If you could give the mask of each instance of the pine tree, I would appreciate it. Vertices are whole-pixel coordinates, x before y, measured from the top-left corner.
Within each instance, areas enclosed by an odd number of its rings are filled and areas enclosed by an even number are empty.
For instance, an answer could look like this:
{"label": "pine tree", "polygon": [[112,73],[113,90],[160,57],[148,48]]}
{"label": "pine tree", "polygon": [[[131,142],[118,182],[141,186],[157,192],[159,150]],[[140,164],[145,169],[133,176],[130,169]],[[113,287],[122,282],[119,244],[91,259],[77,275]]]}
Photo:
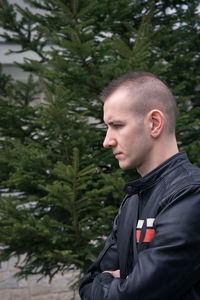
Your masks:
{"label": "pine tree", "polygon": [[198,0],[188,4],[184,1],[124,1],[62,0],[26,0],[30,5],[39,10],[37,14],[16,4],[11,6],[6,0],[2,0],[0,8],[0,26],[7,31],[2,35],[5,40],[19,45],[23,54],[29,49],[38,55],[38,60],[25,59],[18,67],[31,74],[25,82],[15,81],[1,73],[0,120],[0,164],[1,168],[0,241],[5,247],[1,250],[0,259],[5,261],[14,255],[26,254],[24,262],[18,265],[19,269],[18,276],[22,278],[32,274],[39,274],[52,278],[58,272],[75,267],[84,271],[95,258],[102,246],[106,235],[110,232],[113,220],[123,196],[122,188],[125,181],[136,178],[135,170],[124,174],[118,167],[110,151],[101,149],[105,132],[102,116],[102,105],[99,99],[100,92],[111,80],[124,73],[133,70],[142,70],[152,72],[162,78],[172,89],[179,105],[179,114],[177,131],[180,148],[187,150],[193,162],[200,165],[197,154],[199,142],[199,102],[198,98],[199,58],[199,29]]}

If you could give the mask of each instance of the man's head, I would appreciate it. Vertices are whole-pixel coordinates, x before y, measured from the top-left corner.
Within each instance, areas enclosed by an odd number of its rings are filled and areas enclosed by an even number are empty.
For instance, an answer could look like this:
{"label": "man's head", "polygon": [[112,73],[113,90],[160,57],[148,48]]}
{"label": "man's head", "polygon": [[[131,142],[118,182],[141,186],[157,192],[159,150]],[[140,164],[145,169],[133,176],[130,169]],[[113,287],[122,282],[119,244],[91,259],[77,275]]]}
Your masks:
{"label": "man's head", "polygon": [[145,115],[148,112],[153,109],[158,109],[162,111],[165,115],[166,119],[166,126],[168,127],[169,133],[175,133],[176,123],[176,116],[177,110],[176,103],[172,94],[170,90],[164,82],[151,73],[139,71],[137,72],[131,72],[127,73],[112,81],[103,91],[100,97],[104,103],[112,94],[120,88],[126,88],[130,93],[130,97],[133,101],[134,110],[141,114]]}
{"label": "man's head", "polygon": [[[109,86],[104,90],[100,97],[104,103],[104,120],[108,127],[107,135],[104,141],[104,147],[111,147],[116,157],[119,161],[120,167],[124,169],[135,168],[143,175],[149,171],[172,154],[177,151],[175,139],[176,111],[176,104],[173,95],[167,86],[159,79],[151,73],[141,72],[130,72],[111,82]],[[166,152],[166,145],[171,148]],[[155,161],[153,165],[151,161]]]}

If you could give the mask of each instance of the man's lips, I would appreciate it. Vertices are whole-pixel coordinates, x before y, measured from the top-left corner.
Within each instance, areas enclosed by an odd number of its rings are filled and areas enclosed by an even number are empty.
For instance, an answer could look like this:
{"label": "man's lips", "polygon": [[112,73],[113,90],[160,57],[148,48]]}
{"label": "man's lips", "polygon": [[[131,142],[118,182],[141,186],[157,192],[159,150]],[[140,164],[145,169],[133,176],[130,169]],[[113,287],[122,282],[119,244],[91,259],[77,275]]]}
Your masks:
{"label": "man's lips", "polygon": [[122,152],[115,152],[114,154],[117,159],[118,157],[119,159],[120,155],[122,155]]}

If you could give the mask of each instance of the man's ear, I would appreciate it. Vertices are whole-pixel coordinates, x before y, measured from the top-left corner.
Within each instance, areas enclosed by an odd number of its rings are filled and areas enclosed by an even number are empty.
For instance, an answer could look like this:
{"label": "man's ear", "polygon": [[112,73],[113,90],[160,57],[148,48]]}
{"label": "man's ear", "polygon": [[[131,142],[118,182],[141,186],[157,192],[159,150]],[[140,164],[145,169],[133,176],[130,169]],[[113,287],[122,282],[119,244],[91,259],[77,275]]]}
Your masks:
{"label": "man's ear", "polygon": [[150,134],[153,138],[158,138],[161,134],[163,132],[165,121],[165,117],[163,113],[159,110],[157,109],[153,109],[155,110],[151,110],[148,114],[148,122],[149,126]]}

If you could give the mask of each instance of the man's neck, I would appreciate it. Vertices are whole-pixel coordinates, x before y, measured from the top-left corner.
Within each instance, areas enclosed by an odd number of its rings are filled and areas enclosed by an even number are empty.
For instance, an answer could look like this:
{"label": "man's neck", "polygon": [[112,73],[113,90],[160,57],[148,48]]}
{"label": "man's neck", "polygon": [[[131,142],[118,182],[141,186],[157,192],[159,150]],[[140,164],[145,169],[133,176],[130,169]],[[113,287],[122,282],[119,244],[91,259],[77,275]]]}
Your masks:
{"label": "man's neck", "polygon": [[165,147],[156,147],[152,153],[151,157],[144,165],[137,169],[138,173],[143,177],[147,174],[154,170],[156,168],[161,164],[171,157],[179,152],[176,141],[175,139],[173,143],[166,144]]}

